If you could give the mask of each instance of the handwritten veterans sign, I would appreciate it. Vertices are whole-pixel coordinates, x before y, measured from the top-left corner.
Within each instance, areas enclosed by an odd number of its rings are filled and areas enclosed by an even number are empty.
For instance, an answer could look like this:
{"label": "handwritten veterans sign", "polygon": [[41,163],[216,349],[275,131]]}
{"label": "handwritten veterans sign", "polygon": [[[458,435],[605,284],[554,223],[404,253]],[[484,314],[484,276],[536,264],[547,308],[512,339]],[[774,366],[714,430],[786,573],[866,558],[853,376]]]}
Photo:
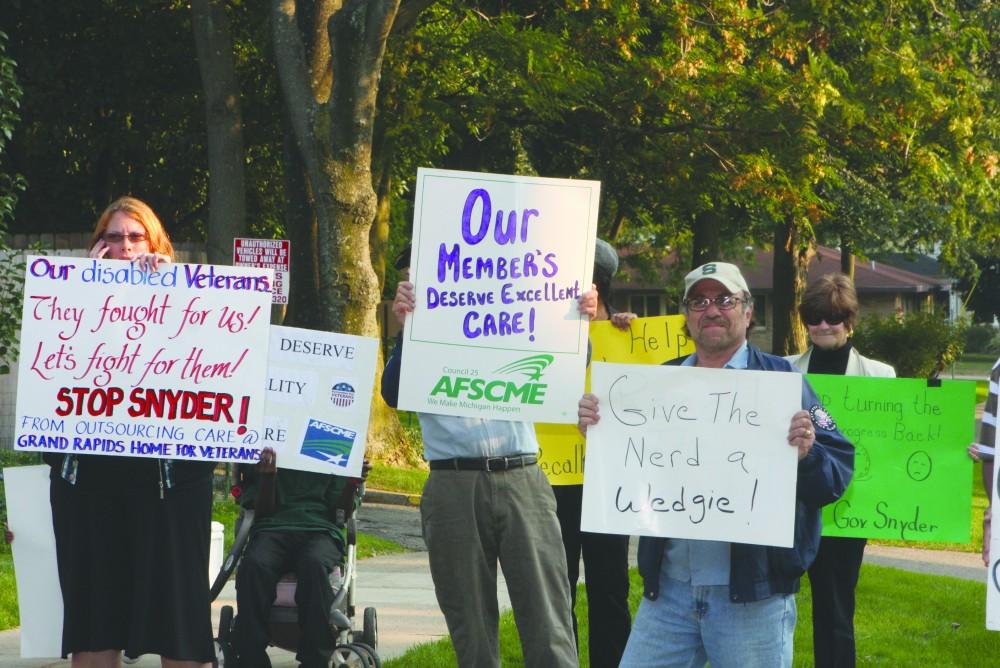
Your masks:
{"label": "handwritten veterans sign", "polygon": [[972,463],[966,453],[966,446],[974,439],[975,383],[960,381],[944,381],[940,387],[929,387],[925,380],[860,377],[809,374],[807,378],[843,433],[855,445],[855,469],[851,484],[842,498],[824,508],[824,535],[909,540],[967,542],[970,538],[971,491],[970,481]]}
{"label": "handwritten veterans sign", "polygon": [[147,272],[128,262],[74,258],[28,257],[26,270],[15,426],[15,450],[238,462],[258,460],[263,413],[272,272],[268,270],[192,264],[162,264],[158,271]]}
{"label": "handwritten veterans sign", "polygon": [[[618,330],[608,321],[591,322],[590,326],[591,360],[603,362],[646,364],[661,364],[668,360],[694,352],[694,344],[686,335],[683,315],[674,315],[634,319],[627,330]],[[585,439],[575,425],[537,423],[535,427],[540,446],[539,464],[552,485],[574,485],[583,483]],[[586,387],[590,388],[590,378],[588,369]]]}
{"label": "handwritten veterans sign", "polygon": [[420,169],[417,178],[411,269],[417,304],[405,323],[399,404],[400,408],[432,413],[501,419],[575,423],[576,403],[583,388],[588,322],[579,315],[577,298],[591,286],[599,195],[599,182]]}
{"label": "handwritten veterans sign", "polygon": [[266,385],[267,395],[264,424],[263,442],[276,450],[278,467],[356,477],[360,477],[367,434],[379,341],[373,338],[277,326],[271,326],[269,360]]}
{"label": "handwritten veterans sign", "polygon": [[789,547],[793,544],[797,451],[786,442],[791,416],[800,408],[802,376],[792,373],[596,363],[592,365],[592,392],[598,397],[601,421],[588,429],[588,455],[586,459],[581,529],[592,532],[716,540]]}

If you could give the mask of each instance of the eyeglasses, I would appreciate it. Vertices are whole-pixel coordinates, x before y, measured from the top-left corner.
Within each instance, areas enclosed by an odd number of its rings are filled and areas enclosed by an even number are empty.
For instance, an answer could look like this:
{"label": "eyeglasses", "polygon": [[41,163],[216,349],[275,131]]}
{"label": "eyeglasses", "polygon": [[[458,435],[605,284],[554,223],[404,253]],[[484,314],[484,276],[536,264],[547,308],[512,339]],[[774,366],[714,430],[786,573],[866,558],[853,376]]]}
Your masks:
{"label": "eyeglasses", "polygon": [[803,319],[806,324],[810,326],[817,326],[825,321],[828,325],[835,326],[844,322],[847,318],[846,314],[826,315],[809,314],[811,315],[804,315]]}
{"label": "eyeglasses", "polygon": [[105,233],[103,236],[104,241],[108,243],[122,243],[126,236],[131,243],[136,244],[145,241],[148,236],[144,233],[130,233],[126,235],[121,233]]}
{"label": "eyeglasses", "polygon": [[747,303],[745,299],[732,295],[723,295],[713,299],[707,298],[693,298],[689,299],[684,302],[686,307],[689,311],[699,312],[707,310],[710,304],[715,304],[718,309],[724,311],[734,309],[738,303]]}

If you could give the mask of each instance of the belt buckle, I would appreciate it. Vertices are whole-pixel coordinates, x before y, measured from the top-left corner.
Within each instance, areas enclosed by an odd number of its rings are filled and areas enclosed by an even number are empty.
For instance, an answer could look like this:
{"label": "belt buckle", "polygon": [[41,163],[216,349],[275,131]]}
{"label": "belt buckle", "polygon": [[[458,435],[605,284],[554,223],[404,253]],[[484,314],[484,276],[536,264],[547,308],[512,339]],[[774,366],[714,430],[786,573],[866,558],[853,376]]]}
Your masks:
{"label": "belt buckle", "polygon": [[[508,457],[504,456],[502,457],[487,457],[485,460],[485,468],[486,472],[502,471],[507,469],[507,463]],[[497,461],[498,466],[502,460],[503,467],[495,469],[491,467],[491,461]]]}

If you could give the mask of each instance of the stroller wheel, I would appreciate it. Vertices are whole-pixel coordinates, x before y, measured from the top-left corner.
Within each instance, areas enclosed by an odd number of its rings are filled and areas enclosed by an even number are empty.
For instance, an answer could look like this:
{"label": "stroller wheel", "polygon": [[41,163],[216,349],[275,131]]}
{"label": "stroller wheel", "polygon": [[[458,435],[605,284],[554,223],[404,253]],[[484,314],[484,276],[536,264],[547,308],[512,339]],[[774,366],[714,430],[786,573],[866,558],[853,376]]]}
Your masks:
{"label": "stroller wheel", "polygon": [[362,642],[357,642],[352,645],[360,650],[367,655],[369,668],[381,668],[381,662],[374,648]]}
{"label": "stroller wheel", "polygon": [[373,650],[377,650],[378,644],[377,613],[375,607],[368,607],[364,609],[363,620],[362,638],[359,640]]}
{"label": "stroller wheel", "polygon": [[332,668],[372,668],[374,664],[371,659],[371,656],[364,647],[360,647],[354,644],[340,645],[335,648],[332,657]]}
{"label": "stroller wheel", "polygon": [[222,668],[233,665],[232,654],[231,632],[233,621],[234,612],[232,606],[225,606],[221,609],[218,638],[215,641],[215,660],[212,665],[216,668]]}

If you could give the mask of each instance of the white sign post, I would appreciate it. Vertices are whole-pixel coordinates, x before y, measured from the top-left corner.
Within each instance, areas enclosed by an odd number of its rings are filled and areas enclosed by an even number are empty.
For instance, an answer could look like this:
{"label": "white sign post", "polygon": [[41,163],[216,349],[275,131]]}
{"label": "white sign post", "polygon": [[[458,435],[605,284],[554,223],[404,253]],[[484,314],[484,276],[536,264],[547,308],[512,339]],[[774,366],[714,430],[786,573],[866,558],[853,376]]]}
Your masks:
{"label": "white sign post", "polygon": [[360,478],[368,427],[379,341],[372,338],[277,326],[272,326],[268,372],[264,443],[275,449],[278,467]]}
{"label": "white sign post", "polygon": [[21,658],[49,658],[62,656],[62,634],[63,604],[56,558],[56,550],[49,495],[49,465],[4,468],[4,477],[8,522],[15,539],[11,545],[17,589],[20,624]]}
{"label": "white sign post", "polygon": [[238,462],[258,460],[266,373],[271,283],[271,270],[190,264],[162,264],[158,271],[148,272],[128,262],[60,257],[28,257],[26,270],[15,426],[15,450]]}
{"label": "white sign post", "polygon": [[[1000,464],[994,458],[994,465],[992,490],[992,510],[989,566],[987,572],[986,629],[1000,631],[1000,518],[1000,491],[997,486],[1000,481]],[[996,439],[994,453],[1000,450],[1000,428],[996,433]]]}
{"label": "white sign post", "polygon": [[581,529],[590,532],[716,540],[787,547],[793,544],[798,451],[787,443],[789,419],[801,406],[801,375],[795,373],[593,363],[591,373],[592,391],[599,399],[600,422],[588,428]]}
{"label": "white sign post", "polygon": [[474,417],[568,423],[575,421],[576,400],[583,388],[589,323],[579,315],[577,298],[591,286],[600,186],[599,182],[420,169],[417,180],[410,277],[416,292],[416,309],[405,321],[399,408],[432,413]]}

